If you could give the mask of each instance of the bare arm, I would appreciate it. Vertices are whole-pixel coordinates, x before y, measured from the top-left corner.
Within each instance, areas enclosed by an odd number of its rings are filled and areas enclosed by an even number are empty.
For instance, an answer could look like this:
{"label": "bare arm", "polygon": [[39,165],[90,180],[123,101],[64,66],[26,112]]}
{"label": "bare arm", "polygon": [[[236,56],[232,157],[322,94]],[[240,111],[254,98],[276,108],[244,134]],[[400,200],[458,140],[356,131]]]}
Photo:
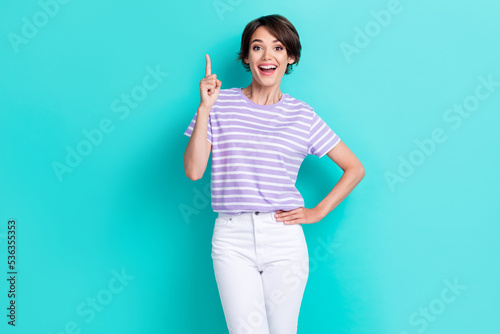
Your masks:
{"label": "bare arm", "polygon": [[364,167],[350,149],[341,140],[336,146],[327,153],[331,160],[337,164],[344,172],[340,179],[330,192],[318,205],[311,209],[303,207],[288,211],[278,210],[275,216],[278,221],[282,221],[286,224],[309,224],[319,222],[330,212],[344,200],[348,195],[365,176]]}
{"label": "bare arm", "polygon": [[202,178],[203,175],[206,169],[212,146],[212,145],[207,139],[209,110],[204,109],[200,106],[198,109],[198,116],[192,133],[186,148],[184,156],[184,167],[186,176],[194,181]]}
{"label": "bare arm", "polygon": [[218,97],[221,87],[221,81],[217,79],[216,74],[211,74],[211,61],[208,53],[206,56],[206,71],[205,76],[200,82],[200,89],[201,101],[197,111],[197,116],[193,131],[189,140],[184,156],[184,169],[187,177],[194,181],[202,178],[207,166],[208,159],[213,145],[208,141],[207,137],[209,114]]}
{"label": "bare arm", "polygon": [[327,153],[328,157],[341,168],[344,172],[342,176],[327,196],[314,208],[322,218],[324,217],[340,204],[359,183],[365,177],[365,171],[363,166],[359,160],[349,148],[342,141]]}

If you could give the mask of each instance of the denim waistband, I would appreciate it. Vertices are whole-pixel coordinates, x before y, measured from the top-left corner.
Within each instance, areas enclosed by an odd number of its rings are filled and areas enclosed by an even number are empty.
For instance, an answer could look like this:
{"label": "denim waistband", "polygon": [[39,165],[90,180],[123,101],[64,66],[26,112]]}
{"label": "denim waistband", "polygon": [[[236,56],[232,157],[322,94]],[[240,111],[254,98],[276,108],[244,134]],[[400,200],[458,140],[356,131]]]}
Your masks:
{"label": "denim waistband", "polygon": [[244,212],[240,212],[236,214],[231,214],[219,212],[218,214],[218,218],[229,218],[235,216],[246,215],[250,215],[257,214],[255,215],[263,214],[267,214],[272,216],[273,218],[276,211],[277,210],[272,210],[274,211],[256,211]]}

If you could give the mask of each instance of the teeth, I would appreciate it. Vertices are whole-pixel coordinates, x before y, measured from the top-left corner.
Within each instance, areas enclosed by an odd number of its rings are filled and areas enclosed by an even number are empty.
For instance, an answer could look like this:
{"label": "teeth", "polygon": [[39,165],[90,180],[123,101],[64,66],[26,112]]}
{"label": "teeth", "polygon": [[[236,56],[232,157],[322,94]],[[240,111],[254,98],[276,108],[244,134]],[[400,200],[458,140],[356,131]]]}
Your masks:
{"label": "teeth", "polygon": [[274,69],[277,67],[273,65],[269,65],[267,66],[260,66],[260,68],[267,69]]}

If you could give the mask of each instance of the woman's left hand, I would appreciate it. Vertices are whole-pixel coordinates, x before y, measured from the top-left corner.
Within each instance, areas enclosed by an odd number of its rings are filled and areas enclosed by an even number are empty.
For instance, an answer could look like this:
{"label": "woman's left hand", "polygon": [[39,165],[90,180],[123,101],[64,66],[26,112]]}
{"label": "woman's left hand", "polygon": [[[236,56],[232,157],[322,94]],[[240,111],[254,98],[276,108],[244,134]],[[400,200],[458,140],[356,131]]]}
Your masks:
{"label": "woman's left hand", "polygon": [[309,209],[304,207],[300,207],[289,211],[277,210],[276,218],[278,221],[282,221],[286,224],[310,224],[318,222],[323,218],[317,209]]}

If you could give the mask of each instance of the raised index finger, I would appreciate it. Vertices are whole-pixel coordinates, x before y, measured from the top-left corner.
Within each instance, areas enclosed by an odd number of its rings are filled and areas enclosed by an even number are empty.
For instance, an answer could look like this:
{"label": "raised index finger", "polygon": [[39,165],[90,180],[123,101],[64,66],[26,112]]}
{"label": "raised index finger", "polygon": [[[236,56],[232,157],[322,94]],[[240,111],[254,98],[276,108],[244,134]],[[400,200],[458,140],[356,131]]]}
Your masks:
{"label": "raised index finger", "polygon": [[210,76],[211,74],[211,62],[210,58],[208,54],[206,54],[206,77]]}

